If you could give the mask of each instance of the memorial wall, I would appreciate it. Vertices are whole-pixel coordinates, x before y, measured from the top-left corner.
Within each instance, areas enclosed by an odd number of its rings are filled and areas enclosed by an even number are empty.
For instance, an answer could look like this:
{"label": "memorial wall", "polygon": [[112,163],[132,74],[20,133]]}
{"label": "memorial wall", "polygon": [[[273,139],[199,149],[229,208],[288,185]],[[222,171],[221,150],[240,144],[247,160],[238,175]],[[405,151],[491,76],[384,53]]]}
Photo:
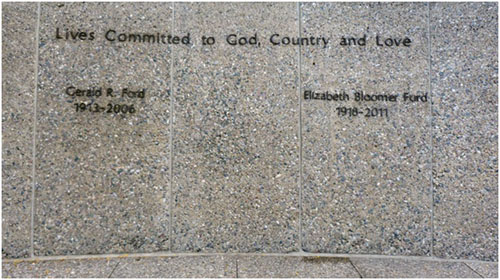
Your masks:
{"label": "memorial wall", "polygon": [[449,259],[498,260],[498,3],[145,3],[24,3],[2,3],[2,258],[149,252],[196,253],[313,253],[430,256]]}

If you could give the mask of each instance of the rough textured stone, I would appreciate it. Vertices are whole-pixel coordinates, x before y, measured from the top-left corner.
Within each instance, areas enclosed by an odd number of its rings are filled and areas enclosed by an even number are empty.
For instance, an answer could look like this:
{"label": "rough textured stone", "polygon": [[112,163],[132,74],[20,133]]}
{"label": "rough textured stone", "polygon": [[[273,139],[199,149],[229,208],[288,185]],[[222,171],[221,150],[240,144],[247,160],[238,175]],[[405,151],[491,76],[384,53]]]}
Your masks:
{"label": "rough textured stone", "polygon": [[[429,255],[431,242],[430,143],[430,102],[408,102],[403,100],[403,94],[421,95],[428,94],[429,49],[428,44],[428,7],[422,3],[305,3],[302,6],[302,36],[329,36],[333,39],[328,48],[307,45],[302,48],[302,94],[306,90],[333,94],[344,92],[350,96],[348,101],[303,100],[302,110],[303,126],[303,230],[304,250],[310,252],[357,253],[411,255]],[[362,91],[366,94],[398,94],[397,102],[381,101],[356,102],[354,91]],[[412,42],[410,47],[379,47],[375,42],[377,34],[382,37],[404,38],[409,37]],[[340,46],[342,36],[362,38],[366,34],[366,45]],[[366,117],[367,108],[384,108],[388,110],[388,117]],[[339,116],[339,107],[357,108],[364,113],[355,116]]]}
{"label": "rough textured stone", "polygon": [[33,180],[33,140],[34,118],[35,86],[36,37],[37,11],[38,5],[34,3],[2,3],[2,256],[8,258],[25,257],[29,256],[31,225],[31,212]]}
{"label": "rough textured stone", "polygon": [[[2,153],[2,254],[4,258],[27,257],[30,252],[31,198],[34,194],[34,254],[39,255],[87,254],[166,251],[185,252],[290,252],[294,251],[397,255],[433,255],[446,258],[498,261],[498,3],[216,3],[4,3],[3,8]],[[110,42],[103,39],[106,29],[121,32],[192,36],[188,46],[141,42]],[[271,33],[280,37],[330,38],[326,46],[321,39],[314,44],[272,46],[269,40]],[[346,91],[351,101],[304,100],[305,90],[334,94]],[[355,102],[353,92],[362,90],[366,94],[398,94],[398,102],[381,101]],[[378,47],[374,41],[376,36],[411,39],[411,46]],[[70,96],[64,93],[70,85],[80,89],[103,88],[104,97]],[[230,46],[225,37],[229,34],[258,37],[258,45]],[[146,90],[146,98],[108,97],[107,90]],[[340,46],[342,36],[359,38],[367,34],[366,46]],[[107,112],[108,104],[134,106],[135,113]],[[427,95],[429,102],[404,102],[403,93]],[[387,109],[388,117],[365,117],[366,108]],[[341,116],[340,106],[365,111],[356,116]],[[202,36],[214,36],[215,45],[202,45]],[[89,112],[98,104],[103,112]]]}
{"label": "rough textured stone", "polygon": [[[147,33],[166,32],[172,25],[171,3],[42,3],[40,33],[38,121],[36,161],[35,255],[52,255],[163,251],[169,249],[169,167],[170,45],[124,42],[109,42],[104,39],[104,35],[109,28],[121,32]],[[94,32],[95,40],[89,41],[56,39],[56,28],[60,28],[60,33],[64,38],[65,30]],[[103,97],[70,96],[65,93],[70,85],[80,89],[103,88]],[[108,104],[134,105],[136,113],[107,113]],[[76,112],[77,103],[98,104],[106,109],[98,113]],[[122,89],[133,91],[145,89],[145,98],[130,98],[121,96]],[[107,88],[113,88],[114,98],[107,95]]]}
{"label": "rough textured stone", "polygon": [[431,8],[432,59],[433,125],[433,138],[434,232],[434,253],[437,257],[488,260],[498,260],[498,118],[497,114],[498,84],[498,8],[497,3],[432,3]]}
{"label": "rough textured stone", "polygon": [[351,258],[351,260],[364,278],[478,278],[478,275],[463,263],[455,262],[445,262],[408,260],[396,259],[385,259]]}
{"label": "rough textured stone", "polygon": [[[173,251],[248,252],[284,252],[298,250],[299,218],[299,149],[298,134],[299,130],[297,85],[298,79],[298,54],[296,48],[271,48],[267,39],[273,32],[295,35],[298,27],[296,3],[175,3],[175,33],[182,34],[195,31],[199,35],[214,36],[218,43],[211,46],[202,46],[200,38],[195,38],[192,48],[181,46],[175,48],[174,72],[175,88],[174,94],[173,175]],[[233,33],[248,37],[257,33],[262,46],[232,46],[226,43],[226,36]]]}
{"label": "rough textured stone", "polygon": [[347,258],[319,257],[286,257],[264,256],[251,256],[247,257],[238,257],[238,277],[245,278],[359,278],[360,276]]}
{"label": "rough textured stone", "polygon": [[476,262],[472,263],[473,262],[468,262],[467,265],[477,273],[483,277],[486,278],[498,278],[498,271],[499,271],[498,267],[498,263],[480,263]]}
{"label": "rough textured stone", "polygon": [[234,257],[226,256],[190,256],[188,257],[162,257],[140,258],[131,258],[123,259],[115,271],[111,276],[113,278],[191,278],[195,277],[212,278],[236,278],[236,269]]}
{"label": "rough textured stone", "polygon": [[118,265],[119,261],[118,259],[84,259],[82,260],[62,260],[40,261],[3,262],[2,263],[2,277],[5,278],[106,278],[110,276],[114,268]]}

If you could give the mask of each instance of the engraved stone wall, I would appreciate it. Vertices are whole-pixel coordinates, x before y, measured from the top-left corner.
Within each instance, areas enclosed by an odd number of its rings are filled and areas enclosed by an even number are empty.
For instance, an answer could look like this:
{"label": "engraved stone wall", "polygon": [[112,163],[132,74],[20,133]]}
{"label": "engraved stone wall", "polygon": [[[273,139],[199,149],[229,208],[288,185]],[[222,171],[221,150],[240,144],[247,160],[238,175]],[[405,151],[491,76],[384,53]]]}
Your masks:
{"label": "engraved stone wall", "polygon": [[2,258],[41,256],[147,252],[290,253],[295,252],[419,256],[498,261],[498,60],[498,3],[91,3],[3,3],[2,140]]}

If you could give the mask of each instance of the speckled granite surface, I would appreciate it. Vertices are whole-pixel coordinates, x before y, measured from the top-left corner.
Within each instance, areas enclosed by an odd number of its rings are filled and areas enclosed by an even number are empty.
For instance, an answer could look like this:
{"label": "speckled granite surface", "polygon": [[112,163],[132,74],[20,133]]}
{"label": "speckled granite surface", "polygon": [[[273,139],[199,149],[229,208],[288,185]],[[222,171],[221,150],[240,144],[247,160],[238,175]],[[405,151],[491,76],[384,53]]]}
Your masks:
{"label": "speckled granite surface", "polygon": [[319,257],[298,257],[252,256],[246,257],[238,257],[238,277],[245,278],[334,278],[359,278],[360,276],[347,258]]}
{"label": "speckled granite surface", "polygon": [[12,262],[10,263],[2,262],[2,278],[106,278],[110,276],[121,260],[114,258],[116,259],[93,259],[71,260],[32,261]]}
{"label": "speckled granite surface", "polygon": [[[497,3],[346,3],[220,3],[40,3],[41,13],[37,18],[38,3],[4,3],[3,7],[2,162],[3,258],[28,257],[32,245],[36,256],[148,252],[294,252],[404,255],[498,261],[498,118]],[[189,45],[149,44],[127,36],[127,42],[107,41],[103,35],[111,29],[114,35],[144,32],[192,37]],[[317,44],[271,46],[269,36],[296,38],[300,35],[317,38]],[[339,95],[344,91],[351,96],[349,101],[304,100],[306,90]],[[225,37],[232,33],[242,36],[257,36],[260,45],[230,46]],[[356,92],[381,95],[399,94],[397,101],[353,101]],[[376,116],[341,114],[355,107],[361,110],[376,108]],[[36,185],[33,226],[31,222],[31,188]],[[419,102],[403,101],[404,93],[423,96]],[[217,44],[201,45],[202,36],[214,36]],[[340,46],[342,36],[351,37],[356,45]],[[71,96],[78,89],[103,96]],[[35,100],[35,64],[38,59],[38,94]],[[250,266],[268,262],[250,258]],[[36,126],[35,153],[33,158],[33,131]],[[39,43],[35,42],[38,21]],[[377,34],[382,41],[375,45]]]}
{"label": "speckled granite surface", "polygon": [[271,48],[265,39],[271,31],[286,33],[295,33],[298,27],[296,5],[289,3],[202,3],[183,3],[175,5],[176,26],[175,33],[182,34],[196,30],[196,34],[211,34],[218,40],[225,40],[225,35],[233,33],[252,37],[257,31],[262,38],[262,46],[233,47],[224,42],[211,46],[200,46],[200,40],[196,41],[192,48],[175,48],[174,77],[175,82],[174,101],[173,168],[173,252],[280,252],[297,251],[299,247],[299,151],[298,98],[297,94],[298,78],[298,54],[295,48]]}
{"label": "speckled granite surface", "polygon": [[499,270],[498,263],[474,263],[470,262],[472,263],[467,263],[468,266],[477,273],[481,275],[482,277],[487,278],[498,278],[498,274]]}
{"label": "speckled granite surface", "polygon": [[434,179],[434,252],[436,256],[446,258],[498,260],[498,119],[497,115],[498,95],[498,23],[496,3],[437,3],[431,5],[432,65],[433,116],[434,120],[433,126],[434,160],[433,167]]}
{"label": "speckled granite surface", "polygon": [[368,278],[480,278],[480,276],[469,268],[466,264],[457,262],[441,262],[422,260],[383,259],[370,259],[366,258],[360,259],[352,258],[353,265],[357,268],[363,277]]}
{"label": "speckled granite surface", "polygon": [[498,273],[497,267],[499,263],[487,262],[457,261],[440,261],[422,258],[388,258],[366,257],[344,258],[318,256],[254,255],[240,254],[214,255],[142,256],[122,255],[104,258],[82,258],[75,260],[68,259],[12,261],[2,263],[2,277],[7,278],[144,278],[296,278],[482,278],[491,278]]}
{"label": "speckled granite surface", "polygon": [[178,257],[161,257],[139,258],[128,258],[121,260],[119,265],[111,277],[116,278],[160,278],[164,277],[173,278],[190,278],[195,277],[218,278],[236,278],[236,261],[234,257],[226,256],[182,256]]}
{"label": "speckled granite surface", "polygon": [[28,257],[30,246],[32,190],[33,186],[33,138],[35,82],[37,4],[33,3],[2,3],[2,257],[13,258]]}
{"label": "speckled granite surface", "polygon": [[[303,230],[304,250],[308,252],[391,254],[404,255],[429,255],[431,243],[430,142],[430,107],[428,102],[403,102],[402,97],[404,91],[415,95],[428,93],[428,81],[429,57],[427,21],[428,9],[425,3],[361,3],[303,3],[302,8],[302,36],[329,35],[337,41],[329,48],[319,48],[311,46],[302,47],[302,89],[333,94],[344,92],[351,98],[347,101],[327,102],[316,100],[303,100]],[[399,94],[398,102],[378,101],[356,102],[354,91],[362,91],[366,94]],[[381,47],[376,45],[376,35],[383,37],[410,38],[413,42],[411,47]],[[366,35],[366,46],[339,46],[340,38],[346,36],[362,38]],[[358,108],[366,112],[357,116],[338,116],[338,107]],[[387,108],[389,116],[377,117],[365,117],[367,108]]]}
{"label": "speckled granite surface", "polygon": [[[170,49],[164,45],[140,45],[105,41],[102,35],[109,29],[142,31],[161,30],[172,25],[172,11],[169,3],[63,3],[42,3],[40,25],[39,87],[36,148],[36,200],[34,234],[35,255],[91,254],[121,252],[145,252],[169,250],[169,141]],[[79,41],[56,39],[55,33],[58,26],[64,38],[64,30],[95,32],[95,41]],[[68,96],[65,91],[71,86],[79,89],[102,88],[107,93],[108,88],[113,89],[114,97],[104,94],[100,97]],[[135,105],[136,113],[107,113],[108,104]],[[77,112],[75,103],[98,104],[106,107],[106,111],[97,113],[87,111]],[[122,89],[133,91],[145,91],[144,98],[121,97]]]}

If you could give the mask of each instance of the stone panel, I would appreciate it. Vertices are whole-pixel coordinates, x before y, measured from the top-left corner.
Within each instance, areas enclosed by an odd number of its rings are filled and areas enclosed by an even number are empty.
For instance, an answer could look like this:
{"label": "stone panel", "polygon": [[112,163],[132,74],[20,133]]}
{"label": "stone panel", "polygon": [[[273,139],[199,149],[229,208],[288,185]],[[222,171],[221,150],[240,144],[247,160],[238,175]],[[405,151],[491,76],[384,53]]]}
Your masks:
{"label": "stone panel", "polygon": [[2,256],[7,258],[28,257],[30,248],[31,220],[33,178],[33,136],[34,122],[36,45],[37,10],[39,6],[35,3],[2,3]]}
{"label": "stone panel", "polygon": [[40,261],[2,262],[2,277],[7,278],[105,278],[109,277],[118,264],[120,259],[94,259],[66,260],[62,259],[60,260]]}
{"label": "stone panel", "polygon": [[[120,34],[169,34],[172,24],[172,8],[170,3],[42,3],[40,33],[39,88],[37,129],[36,178],[35,251],[36,255],[53,255],[164,251],[169,249],[169,171],[170,45],[143,41],[132,42],[129,35],[124,43],[118,41]],[[93,90],[90,96],[78,96],[76,89]]]}
{"label": "stone panel", "polygon": [[467,263],[468,266],[480,275],[485,278],[498,278],[498,271],[499,271],[498,267],[498,263],[496,263],[490,262],[492,263],[484,262],[473,262]]}
{"label": "stone panel", "polygon": [[478,278],[478,275],[468,267],[465,263],[455,262],[433,261],[422,260],[388,259],[351,258],[352,261],[363,277],[368,278]]}
{"label": "stone panel", "polygon": [[[272,47],[267,39],[274,33],[297,35],[297,5],[292,3],[175,3],[175,32],[181,34],[192,32],[197,35],[191,47],[178,46],[175,50],[174,71],[175,89],[174,93],[173,172],[173,251],[198,252],[285,252],[298,250],[299,219],[299,129],[297,84],[298,80],[298,51],[296,47]],[[233,46],[226,42],[226,36],[232,34],[249,38],[256,35],[260,45]],[[213,36],[216,41],[215,45],[201,45],[201,36]]]}
{"label": "stone panel", "polygon": [[[430,104],[428,90],[429,61],[428,32],[428,8],[425,3],[303,3],[302,8],[302,37],[331,37],[328,46],[306,45],[302,47],[302,65],[303,179],[303,229],[304,251],[311,252],[380,254],[401,255],[429,255],[431,243],[430,140]],[[306,91],[331,94],[330,100],[306,99]],[[356,101],[356,95],[361,93],[375,101]],[[423,97],[414,102],[405,100],[405,94]],[[352,45],[341,45],[343,36],[348,43],[350,37]]]}
{"label": "stone panel", "polygon": [[319,257],[303,257],[261,256],[238,257],[238,277],[245,278],[359,278],[360,276],[347,258]]}
{"label": "stone panel", "polygon": [[112,278],[202,278],[237,278],[236,269],[236,260],[230,256],[181,256],[177,257],[161,257],[129,258],[121,260],[119,265],[112,275]]}
{"label": "stone panel", "polygon": [[498,3],[432,3],[430,11],[431,17],[432,62],[433,124],[434,234],[434,252],[436,256],[444,258],[476,259],[483,260],[498,260],[498,100]]}

